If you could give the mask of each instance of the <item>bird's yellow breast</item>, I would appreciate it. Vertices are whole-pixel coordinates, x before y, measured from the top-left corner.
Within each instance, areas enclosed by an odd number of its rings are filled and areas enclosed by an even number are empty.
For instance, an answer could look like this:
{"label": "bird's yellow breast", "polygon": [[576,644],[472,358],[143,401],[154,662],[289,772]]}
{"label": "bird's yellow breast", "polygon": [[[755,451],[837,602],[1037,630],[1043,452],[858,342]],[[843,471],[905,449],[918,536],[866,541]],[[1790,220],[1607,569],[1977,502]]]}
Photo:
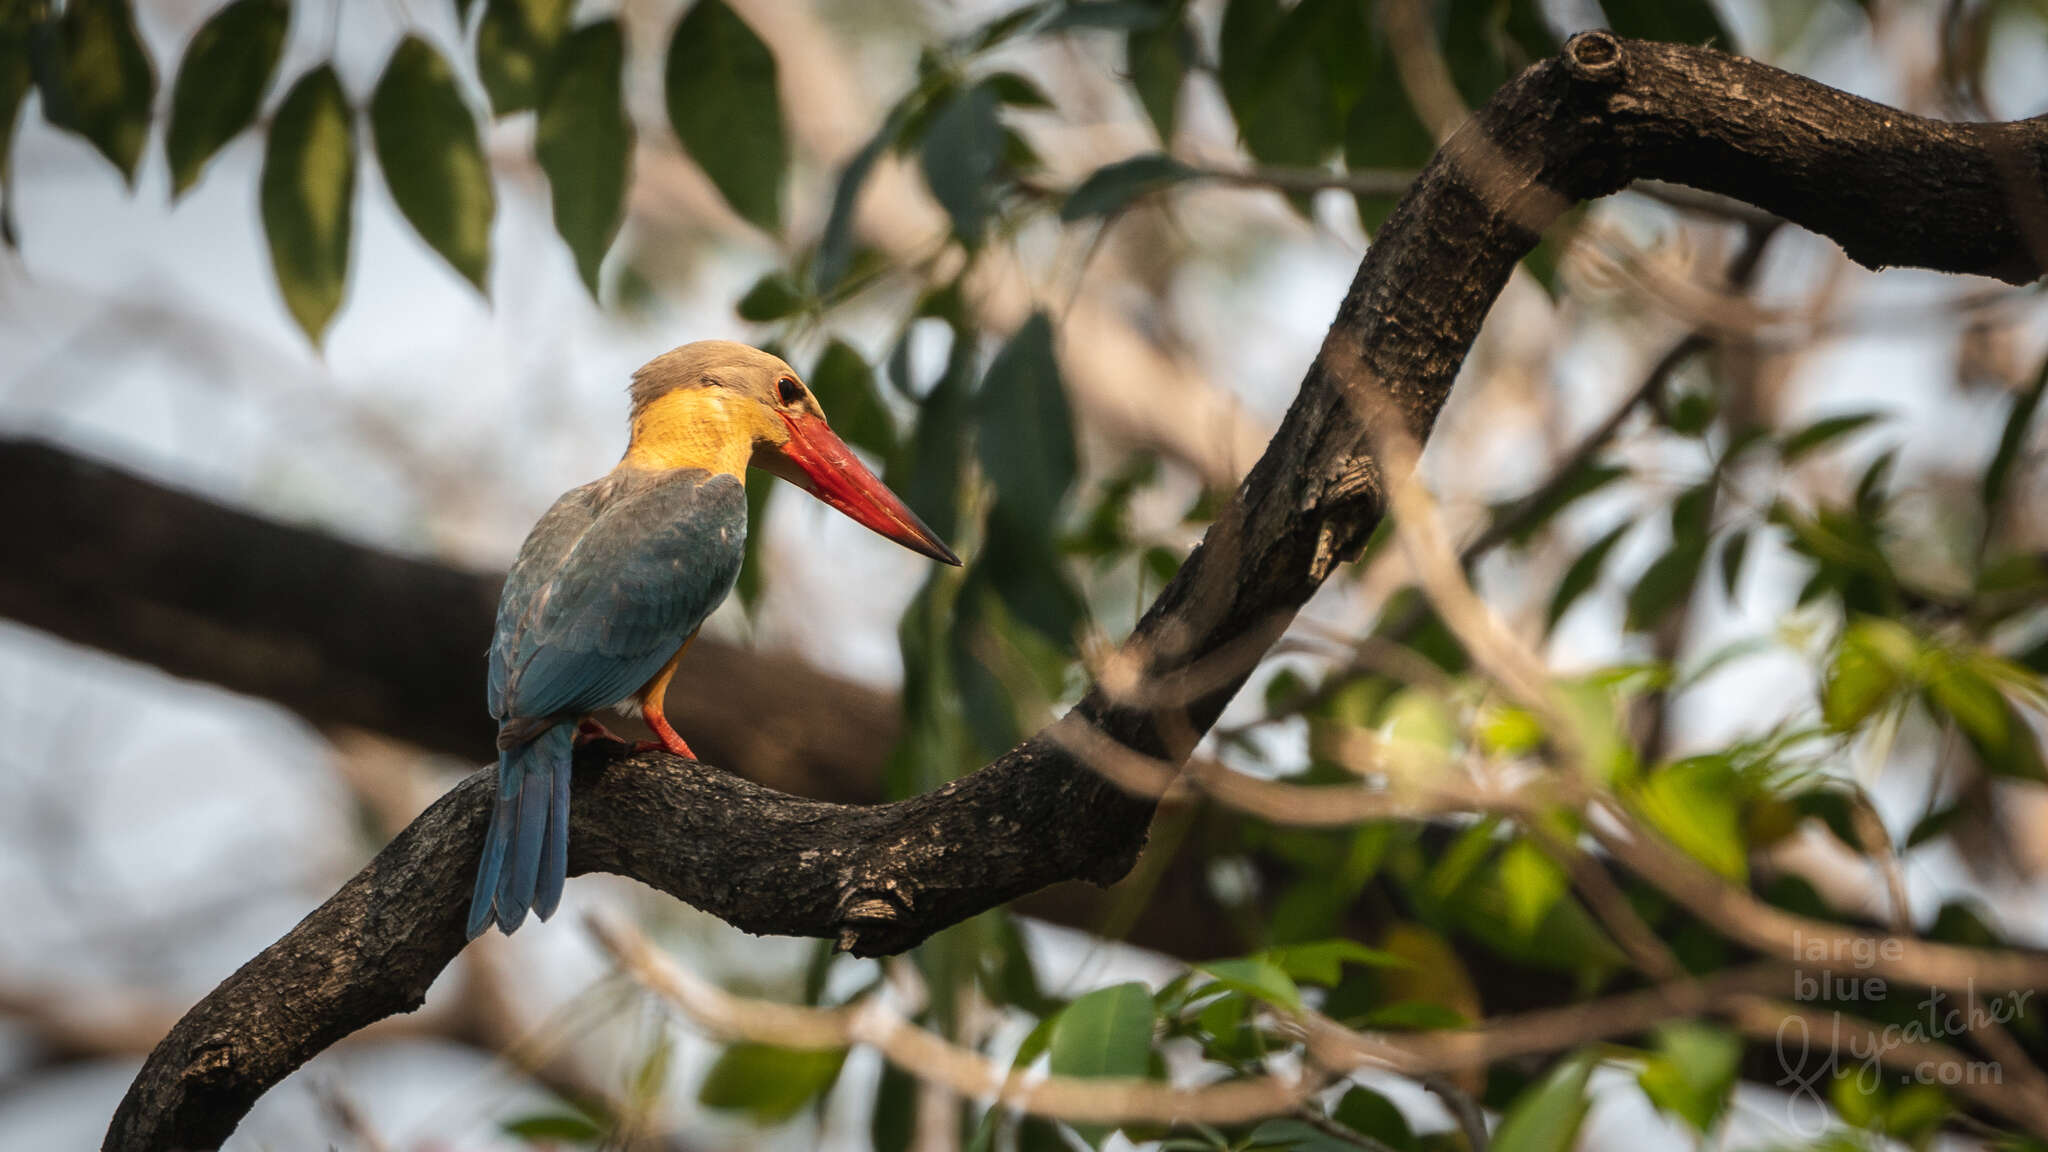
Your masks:
{"label": "bird's yellow breast", "polygon": [[756,442],[777,440],[787,433],[772,424],[774,416],[760,405],[715,386],[676,389],[646,404],[632,419],[630,442],[621,466],[655,470],[698,468],[742,478]]}

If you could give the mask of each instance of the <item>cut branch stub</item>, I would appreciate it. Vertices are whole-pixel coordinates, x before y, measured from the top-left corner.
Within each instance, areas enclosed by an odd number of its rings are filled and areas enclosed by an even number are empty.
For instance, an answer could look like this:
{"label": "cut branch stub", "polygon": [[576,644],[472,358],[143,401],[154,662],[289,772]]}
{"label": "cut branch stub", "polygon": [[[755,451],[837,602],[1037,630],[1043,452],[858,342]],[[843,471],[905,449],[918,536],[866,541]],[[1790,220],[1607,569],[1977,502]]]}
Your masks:
{"label": "cut branch stub", "polygon": [[[1685,184],[1754,204],[1830,237],[1866,266],[1907,265],[2028,282],[2041,276],[2048,225],[2048,120],[1992,125],[1942,123],[1902,113],[1766,66],[1705,49],[1636,42],[1592,32],[1507,84],[1440,149],[1373,242],[1285,421],[1227,508],[1143,618],[1117,661],[1119,691],[1093,690],[1061,724],[1089,724],[1138,754],[1183,760],[1294,614],[1381,520],[1383,486],[1367,450],[1367,420],[1383,413],[1425,440],[1485,315],[1516,264],[1561,210],[1644,178]],[[1067,749],[1054,726],[982,769],[927,795],[875,808],[841,806],[788,796],[673,757],[588,750],[579,760],[572,808],[571,873],[604,869],[638,878],[749,931],[834,938],[863,955],[899,951],[944,927],[1060,879],[1116,880],[1143,844],[1154,801],[1117,790]],[[111,1123],[108,1149],[192,1148],[217,1146],[261,1093],[340,1036],[418,1003],[428,983],[462,948],[462,913],[491,789],[487,770],[470,778],[422,815],[331,900],[200,1002],[150,1056]]]}

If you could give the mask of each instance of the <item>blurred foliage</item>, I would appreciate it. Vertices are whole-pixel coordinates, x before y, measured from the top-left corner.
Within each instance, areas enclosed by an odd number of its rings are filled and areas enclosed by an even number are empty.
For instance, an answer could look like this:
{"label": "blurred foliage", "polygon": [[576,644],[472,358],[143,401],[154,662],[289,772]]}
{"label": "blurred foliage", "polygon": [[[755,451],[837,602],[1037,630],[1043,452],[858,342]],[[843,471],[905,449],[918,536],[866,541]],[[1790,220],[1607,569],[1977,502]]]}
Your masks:
{"label": "blurred foliage", "polygon": [[[787,259],[736,299],[735,315],[814,355],[807,377],[837,427],[969,562],[933,572],[900,622],[905,727],[887,768],[892,797],[931,790],[1008,747],[1081,691],[1081,637],[1122,622],[1175,572],[1185,545],[1140,531],[1133,505],[1173,489],[1168,470],[1143,455],[1086,471],[1060,370],[1058,316],[1039,311],[1009,333],[984,332],[965,299],[973,258],[1037,225],[1088,232],[1208,180],[1269,181],[1306,214],[1303,178],[1414,172],[1435,150],[1398,67],[1403,51],[1369,0],[1228,0],[1211,10],[1172,0],[1035,0],[926,48],[871,139],[834,176],[823,231],[814,239],[785,233],[792,158],[773,51],[725,0],[694,0],[669,32],[662,75],[666,126],[634,123],[623,95],[628,25],[610,17],[578,23],[568,0],[457,0],[465,52],[406,35],[359,106],[324,59],[292,77],[277,74],[293,13],[282,0],[233,0],[202,25],[173,71],[150,60],[127,0],[34,1],[0,8],[0,170],[30,89],[50,124],[83,137],[131,183],[149,137],[159,71],[174,73],[163,145],[177,196],[243,131],[264,135],[259,212],[285,307],[316,345],[346,297],[363,148],[414,231],[480,292],[489,287],[495,192],[482,141],[494,120],[530,112],[557,228],[594,297],[625,214],[636,140],[673,136],[739,218],[778,241]],[[1601,443],[1524,497],[1491,509],[1495,548],[1516,556],[1568,552],[1534,600],[1551,630],[1615,598],[1636,662],[1583,671],[1557,687],[1589,776],[1643,823],[1721,877],[1804,915],[1833,915],[1807,886],[1759,878],[1757,854],[1808,828],[1870,857],[1942,847],[1984,821],[1987,783],[2048,780],[2039,744],[2048,669],[2048,560],[2016,543],[2010,518],[2048,368],[2012,402],[2002,435],[1951,523],[1975,525],[1961,560],[1935,571],[1924,561],[1937,526],[1901,513],[1894,452],[1879,453],[1842,493],[1805,497],[1781,482],[1794,468],[1900,432],[1873,412],[1838,413],[1791,428],[1751,427],[1721,407],[1714,382],[1652,402],[1646,437],[1701,463],[1679,478]],[[914,958],[932,994],[918,1022],[997,1054],[960,1010],[978,999],[1026,1030],[1012,1063],[1071,1077],[1162,1077],[1169,1058],[1209,1079],[1249,1076],[1302,1058],[1286,1014],[1312,1006],[1344,1023],[1392,1031],[1458,1028],[1513,998],[1489,981],[1554,979],[1587,997],[1641,981],[1569,872],[1584,816],[1563,805],[1537,819],[1308,829],[1204,815],[1189,836],[1223,918],[1213,957],[1156,991],[1132,982],[1066,995],[1041,986],[1015,922],[996,911],[935,937]],[[1358,650],[1396,648],[1413,664],[1402,677],[1367,660],[1285,668],[1265,681],[1263,724],[1304,726],[1301,755],[1236,730],[1219,741],[1239,765],[1309,789],[1357,784],[1346,742],[1363,739],[1424,764],[1480,759],[1527,768],[1554,754],[1563,734],[1498,695],[1414,588],[1393,595]],[[1504,1116],[1492,1142],[1501,1152],[1564,1152],[1577,1139],[1596,1065],[1626,1067],[1648,1102],[1706,1139],[1725,1124],[1742,1042],[1714,1023],[1678,1020],[1641,1039],[1496,1071],[1476,1093]],[[1050,189],[1021,119],[1063,115],[1061,98],[1014,68],[1019,49],[1073,39],[1109,44],[1158,147],[1099,165],[1067,189]],[[1793,654],[1814,671],[1803,717],[1679,758],[1639,743],[1637,712],[1763,650]],[[1128,1131],[1170,1149],[1459,1149],[1456,1130],[1420,1133],[1378,1092],[1352,1087],[1312,1099],[1301,1114],[1237,1126]],[[1473,105],[1563,40],[1536,0],[1443,0],[1429,10],[1453,88]],[[729,1046],[701,1079],[699,1102],[772,1126],[815,1113],[837,1084],[845,1052]],[[1651,640],[1698,600],[1734,599],[1754,558],[1769,550],[1801,568],[1802,588],[1779,633],[1676,667]],[[943,210],[962,261],[891,270],[855,236],[853,206],[879,162],[905,159]],[[1886,753],[1906,725],[1951,741],[1921,820],[1893,845],[1868,842],[1869,778],[1849,762]],[[1866,1133],[1924,1147],[1955,1103],[1935,1085],[1871,1092],[1844,1076],[1830,1095],[1841,1121]],[[1214,82],[1237,129],[1247,167],[1220,174],[1173,153],[1184,87]],[[1603,0],[1604,15],[1623,34],[1733,46],[1707,0]],[[969,1148],[1099,1147],[1109,1134],[966,1104],[956,1119]],[[1711,972],[1740,958],[1714,931],[1624,876],[1628,903],[1692,972]],[[538,1144],[601,1145],[621,1121],[581,1101],[507,1121],[505,1132]],[[874,1089],[874,1147],[906,1148],[929,1101],[895,1068]],[[837,326],[849,302],[896,309],[894,331],[873,363]],[[1958,905],[1933,930],[1993,944],[1998,932]],[[1395,199],[1374,190],[1353,197],[1362,226],[1379,228]],[[1964,38],[2020,8],[1965,4]],[[837,957],[821,949],[806,999],[820,1005]],[[1554,246],[1531,257],[1531,272],[1559,292]],[[1200,528],[1224,496],[1201,493],[1181,527]],[[635,1074],[644,1087],[667,1075],[663,1046]],[[740,595],[759,599],[759,565],[749,562]]]}

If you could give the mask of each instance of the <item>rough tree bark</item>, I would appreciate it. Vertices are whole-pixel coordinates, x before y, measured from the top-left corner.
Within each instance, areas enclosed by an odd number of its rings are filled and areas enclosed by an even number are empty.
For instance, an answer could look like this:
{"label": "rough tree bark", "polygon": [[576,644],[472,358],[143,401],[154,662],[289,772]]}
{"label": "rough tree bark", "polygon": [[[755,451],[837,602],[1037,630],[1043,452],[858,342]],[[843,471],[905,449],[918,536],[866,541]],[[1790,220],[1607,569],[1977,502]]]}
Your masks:
{"label": "rough tree bark", "polygon": [[[1139,624],[1112,676],[1060,722],[981,770],[928,795],[881,807],[846,807],[788,797],[676,758],[588,753],[578,766],[570,870],[607,869],[640,878],[750,930],[830,937],[865,955],[904,949],[945,926],[1050,882],[1078,878],[1107,882],[1125,873],[1145,838],[1152,802],[1119,791],[1065,749],[1061,738],[1091,728],[1140,753],[1182,761],[1263,652],[1339,561],[1355,553],[1382,517],[1384,480],[1369,451],[1365,412],[1387,410],[1424,438],[1490,305],[1516,263],[1563,208],[1650,177],[1740,198],[1829,237],[1866,266],[1911,265],[2025,283],[2041,276],[2048,232],[2048,121],[1977,125],[1931,122],[1714,50],[1620,40],[1587,32],[1504,87],[1438,152],[1369,250],[1320,353],[1275,439],[1200,545]],[[377,1018],[413,1007],[463,943],[460,922],[489,789],[481,772],[436,804],[328,902],[198,1004],[151,1055],[115,1116],[105,1146],[117,1150],[218,1145],[261,1093],[335,1039]]]}

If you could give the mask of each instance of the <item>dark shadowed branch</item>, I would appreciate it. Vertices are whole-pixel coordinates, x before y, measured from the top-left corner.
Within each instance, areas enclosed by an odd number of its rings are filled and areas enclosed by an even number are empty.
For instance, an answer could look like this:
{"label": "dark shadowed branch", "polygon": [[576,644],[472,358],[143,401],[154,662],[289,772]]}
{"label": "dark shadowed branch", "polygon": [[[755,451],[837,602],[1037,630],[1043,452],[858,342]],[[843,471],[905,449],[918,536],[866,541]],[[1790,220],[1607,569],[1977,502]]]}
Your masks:
{"label": "dark shadowed branch", "polygon": [[[1412,435],[1426,438],[1481,322],[1514,266],[1563,208],[1651,177],[1732,196],[1828,236],[1867,266],[1911,265],[2026,282],[2040,277],[2048,229],[2048,122],[1960,126],[1913,117],[1762,65],[1713,52],[1585,34],[1507,85],[1437,153],[1371,247],[1291,410],[1263,457],[1091,693],[1062,724],[1091,726],[1133,750],[1176,763],[1185,758],[1266,649],[1339,562],[1355,554],[1382,518],[1385,476],[1369,452],[1364,413],[1390,405]],[[783,796],[714,770],[664,757],[588,758],[578,767],[571,871],[608,870],[642,879],[751,931],[826,936],[864,953],[899,951],[947,925],[1059,879],[1112,880],[1125,873],[1144,841],[1153,802],[1121,792],[1057,743],[1057,726],[974,774],[923,797],[879,807],[846,807]],[[417,1005],[434,976],[463,946],[459,912],[483,826],[487,786],[480,774],[437,803],[328,903],[215,990],[154,1051],[113,1121],[107,1147],[142,1149],[217,1145],[262,1092],[331,1042],[373,1020]]]}

